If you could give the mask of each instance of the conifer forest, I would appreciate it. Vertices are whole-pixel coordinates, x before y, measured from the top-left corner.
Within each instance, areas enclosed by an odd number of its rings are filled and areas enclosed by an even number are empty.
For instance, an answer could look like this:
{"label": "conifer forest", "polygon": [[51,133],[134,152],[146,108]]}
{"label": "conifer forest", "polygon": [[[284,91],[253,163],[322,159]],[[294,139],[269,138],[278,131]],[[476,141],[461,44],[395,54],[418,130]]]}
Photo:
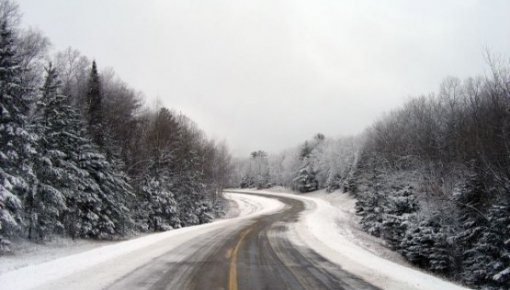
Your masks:
{"label": "conifer forest", "polygon": [[110,71],[101,73],[95,61],[70,48],[52,55],[48,54],[49,40],[40,32],[19,27],[20,12],[13,1],[0,1],[0,102],[1,106],[0,143],[0,252],[8,252],[13,239],[25,239],[43,241],[57,235],[75,238],[106,239],[121,239],[139,232],[161,231],[209,222],[215,217],[218,194],[226,184],[230,156],[225,145],[210,139],[186,116],[164,107],[155,109],[144,106],[142,96]]}

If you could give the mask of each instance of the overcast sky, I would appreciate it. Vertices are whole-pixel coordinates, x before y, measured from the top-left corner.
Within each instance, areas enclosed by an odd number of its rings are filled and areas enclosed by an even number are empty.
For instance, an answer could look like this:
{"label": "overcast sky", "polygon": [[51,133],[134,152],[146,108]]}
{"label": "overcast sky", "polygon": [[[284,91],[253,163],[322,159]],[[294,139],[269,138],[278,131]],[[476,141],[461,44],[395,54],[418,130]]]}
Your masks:
{"label": "overcast sky", "polygon": [[159,98],[165,105],[188,115],[213,138],[225,139],[236,156],[245,156],[251,151],[261,149],[273,152],[296,145],[318,132],[332,137],[359,133],[383,113],[402,104],[407,98],[436,90],[441,80],[448,76],[466,77],[484,73],[487,69],[483,55],[486,48],[505,57],[510,57],[510,0],[405,1],[277,0],[258,1],[172,0],[19,0],[25,24],[41,29],[51,40],[56,51],[70,46],[95,59],[100,67],[113,67],[120,77],[152,99]]}

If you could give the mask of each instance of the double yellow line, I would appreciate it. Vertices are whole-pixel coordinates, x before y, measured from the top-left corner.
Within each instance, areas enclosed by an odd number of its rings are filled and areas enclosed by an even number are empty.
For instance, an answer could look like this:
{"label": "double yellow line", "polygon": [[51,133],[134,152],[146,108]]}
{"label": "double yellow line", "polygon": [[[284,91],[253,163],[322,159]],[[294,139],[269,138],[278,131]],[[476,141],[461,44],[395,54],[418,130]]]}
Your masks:
{"label": "double yellow line", "polygon": [[227,258],[230,258],[229,272],[228,279],[228,290],[238,290],[237,275],[237,262],[238,252],[241,245],[247,235],[247,234],[253,229],[249,228],[243,231],[242,231],[239,237],[239,239],[234,248],[228,251],[227,254]]}

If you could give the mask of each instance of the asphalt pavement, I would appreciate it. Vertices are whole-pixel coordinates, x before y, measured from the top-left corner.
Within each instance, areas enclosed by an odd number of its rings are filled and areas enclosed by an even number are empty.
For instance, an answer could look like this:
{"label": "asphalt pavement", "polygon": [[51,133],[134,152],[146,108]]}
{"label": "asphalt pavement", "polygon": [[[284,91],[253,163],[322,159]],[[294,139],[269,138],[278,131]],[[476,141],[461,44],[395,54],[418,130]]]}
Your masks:
{"label": "asphalt pavement", "polygon": [[121,277],[109,285],[106,289],[153,289],[248,290],[281,290],[285,289],[308,290],[331,289],[379,289],[347,272],[310,249],[299,246],[292,242],[292,235],[289,235],[290,225],[297,220],[304,209],[304,202],[289,198],[275,197],[286,205],[284,209],[275,213],[250,219],[241,223],[227,226],[201,235],[188,242],[157,257]]}

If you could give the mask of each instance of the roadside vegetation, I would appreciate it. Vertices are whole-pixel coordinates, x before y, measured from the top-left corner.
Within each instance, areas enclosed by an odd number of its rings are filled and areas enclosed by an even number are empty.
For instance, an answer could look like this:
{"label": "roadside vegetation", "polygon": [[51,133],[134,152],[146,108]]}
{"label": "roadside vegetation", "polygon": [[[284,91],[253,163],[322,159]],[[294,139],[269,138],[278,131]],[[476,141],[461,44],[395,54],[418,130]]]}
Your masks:
{"label": "roadside vegetation", "polygon": [[101,71],[95,61],[70,48],[54,53],[50,53],[50,42],[41,32],[21,27],[21,17],[16,2],[8,0],[0,0],[0,254],[11,251],[11,243],[21,239],[42,242],[58,237],[101,239],[119,239],[141,232],[161,231],[209,222],[215,215],[217,207],[217,196],[225,184],[229,169],[230,156],[226,145],[210,139],[187,117],[164,107],[150,108],[143,105],[143,94],[134,90],[110,69]]}
{"label": "roadside vegetation", "polygon": [[239,174],[232,181],[242,187],[266,188],[275,185],[284,186],[300,192],[308,192],[319,189],[341,190],[357,197],[357,212],[361,217],[361,225],[368,233],[384,239],[388,246],[419,267],[470,286],[485,289],[508,289],[510,283],[510,68],[488,57],[490,72],[487,76],[470,78],[462,81],[455,78],[448,78],[441,84],[438,92],[414,98],[401,107],[381,118],[359,136],[346,138],[327,138],[321,133],[299,146],[274,155],[255,151],[248,159],[235,161]]}

